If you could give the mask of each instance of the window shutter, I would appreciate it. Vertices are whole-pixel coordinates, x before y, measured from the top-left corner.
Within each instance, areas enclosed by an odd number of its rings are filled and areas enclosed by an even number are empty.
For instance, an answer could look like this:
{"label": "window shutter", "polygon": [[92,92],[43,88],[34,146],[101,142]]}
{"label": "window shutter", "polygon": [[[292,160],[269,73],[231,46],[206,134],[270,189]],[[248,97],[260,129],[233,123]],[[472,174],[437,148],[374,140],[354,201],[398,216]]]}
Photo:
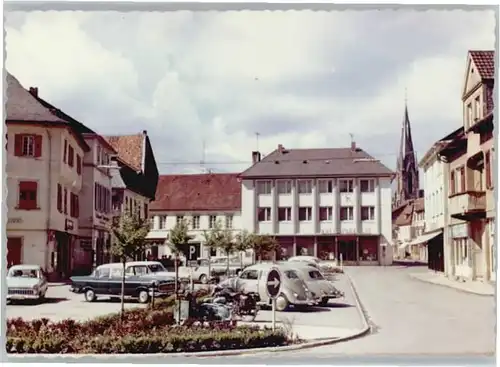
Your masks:
{"label": "window shutter", "polygon": [[77,174],[79,174],[80,176],[82,168],[82,164],[80,155],[77,154],[76,156]]}
{"label": "window shutter", "polygon": [[15,145],[14,151],[14,155],[17,156],[22,156],[23,135],[24,134],[15,134],[15,138],[14,147]]}
{"label": "window shutter", "polygon": [[67,214],[67,190],[65,187],[64,192],[64,199],[63,197],[64,202],[63,204],[64,210],[64,214]]}
{"label": "window shutter", "polygon": [[98,185],[99,184],[95,183],[94,192],[94,201],[95,211],[98,211],[98,191],[99,193],[98,189]]}
{"label": "window shutter", "polygon": [[63,162],[66,163],[67,153],[67,146],[68,144],[66,138],[64,141],[63,159]]}
{"label": "window shutter", "polygon": [[60,184],[58,184],[57,187],[57,208],[60,213],[62,212],[62,188]]}
{"label": "window shutter", "polygon": [[21,191],[27,190],[28,191],[36,191],[37,189],[37,182],[33,181],[22,181],[19,183],[19,187]]}
{"label": "window shutter", "polygon": [[75,217],[78,218],[79,218],[79,196],[77,195],[75,195]]}
{"label": "window shutter", "polygon": [[41,157],[42,153],[42,142],[43,138],[42,135],[35,135],[34,138],[34,157]]}
{"label": "window shutter", "polygon": [[450,193],[451,195],[455,194],[455,173],[453,170],[450,174]]}
{"label": "window shutter", "polygon": [[491,167],[490,151],[487,151],[485,155],[485,164],[486,184],[486,188],[489,189],[492,187]]}

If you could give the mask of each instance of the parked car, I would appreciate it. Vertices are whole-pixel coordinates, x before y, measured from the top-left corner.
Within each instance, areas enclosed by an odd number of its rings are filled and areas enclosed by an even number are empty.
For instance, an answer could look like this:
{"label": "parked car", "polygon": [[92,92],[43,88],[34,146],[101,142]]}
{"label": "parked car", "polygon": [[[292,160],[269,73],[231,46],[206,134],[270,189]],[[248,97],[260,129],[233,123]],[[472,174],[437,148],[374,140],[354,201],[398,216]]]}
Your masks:
{"label": "parked car", "polygon": [[318,305],[322,306],[326,306],[330,299],[340,298],[344,296],[344,293],[338,290],[330,281],[326,279],[320,271],[306,263],[298,262],[299,264],[289,265],[294,271],[298,272],[300,277],[304,279],[307,286],[310,290],[320,297]]}
{"label": "parked car", "polygon": [[342,272],[340,268],[335,260],[321,260],[317,257],[304,255],[297,256],[291,257],[287,261],[294,262],[304,262],[310,265],[315,267],[323,273],[326,274],[338,273]]}
{"label": "parked car", "polygon": [[[142,276],[147,278],[162,279],[164,278],[169,279],[175,279],[175,271],[168,271],[163,265],[160,261],[135,261],[131,262],[126,262],[126,275],[133,275]],[[189,281],[190,274],[189,273],[189,268],[180,266],[178,273],[179,281]]]}
{"label": "parked car", "polygon": [[[124,296],[127,298],[137,298],[140,303],[148,303],[151,296],[158,297],[168,296],[174,293],[175,287],[175,279],[171,277],[161,274],[161,271],[149,273],[142,273],[144,265],[149,269],[146,271],[151,271],[150,266],[155,266],[151,264],[143,265],[147,262],[135,262],[126,264],[125,277],[125,289]],[[119,263],[112,263],[98,266],[89,276],[74,276],[70,278],[72,284],[70,290],[76,293],[83,293],[86,301],[93,302],[99,296],[105,296],[118,299],[121,295],[123,264]],[[157,277],[149,275],[153,273]]]}
{"label": "parked car", "polygon": [[276,310],[280,311],[284,311],[290,306],[311,306],[317,304],[319,300],[311,290],[307,286],[303,278],[287,264],[279,263],[261,263],[247,267],[237,276],[220,283],[220,286],[227,286],[237,291],[247,293],[254,292],[259,294],[261,300],[260,303],[264,305],[271,305],[272,300],[268,297],[266,282],[268,274],[271,268],[276,268],[282,273],[282,279],[281,292],[276,299]]}
{"label": "parked car", "polygon": [[[205,285],[213,276],[222,275],[226,274],[227,270],[227,257],[223,256],[220,257],[213,257],[209,259],[205,258],[198,259],[198,266],[192,267],[193,275],[193,280],[196,282],[200,282]],[[230,274],[236,275],[247,265],[249,265],[248,262],[243,261],[243,268],[239,257],[230,257],[229,261],[229,270]],[[210,262],[210,269],[211,275],[209,275],[209,260]]]}
{"label": "parked car", "polygon": [[48,287],[48,282],[40,266],[24,264],[25,265],[13,265],[8,271],[6,279],[7,287],[7,301],[31,299],[29,300],[36,300],[40,302],[44,300]]}

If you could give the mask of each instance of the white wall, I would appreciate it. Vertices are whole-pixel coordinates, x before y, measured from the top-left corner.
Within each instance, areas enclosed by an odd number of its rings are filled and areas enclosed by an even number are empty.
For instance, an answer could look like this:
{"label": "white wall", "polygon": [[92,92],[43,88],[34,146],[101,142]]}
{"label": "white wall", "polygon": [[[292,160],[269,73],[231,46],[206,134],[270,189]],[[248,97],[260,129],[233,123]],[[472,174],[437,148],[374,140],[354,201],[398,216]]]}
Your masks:
{"label": "white wall", "polygon": [[[203,233],[210,230],[209,221],[210,216],[216,216],[216,220],[220,221],[222,225],[222,228],[225,228],[227,216],[232,216],[232,229],[235,235],[242,230],[241,223],[242,225],[241,212],[223,212],[207,213],[185,212],[162,212],[156,211],[154,212],[150,212],[150,217],[152,217],[152,228],[148,235],[148,238],[155,239],[165,239],[176,224],[177,216],[183,216],[186,221],[188,221],[189,231],[189,235],[193,237],[192,242],[198,242],[202,244],[202,252],[201,256],[207,256],[206,250],[203,247],[205,241]],[[199,216],[200,218],[199,229],[193,229],[192,224],[193,216]],[[171,253],[167,246],[165,246],[159,249],[159,255],[170,255]],[[166,225],[161,228],[161,217],[166,217]]]}
{"label": "white wall", "polygon": [[[375,183],[375,192],[361,193],[359,189],[360,178],[355,178],[354,183],[354,193],[340,193],[338,189],[338,179],[333,179],[333,193],[319,193],[318,187],[319,179],[312,180],[312,194],[297,194],[297,180],[292,180],[292,194],[277,194],[276,183],[273,179],[273,189],[270,195],[259,195],[254,191],[255,186],[253,180],[242,180],[242,228],[253,232],[279,235],[302,234],[311,235],[325,233],[352,233],[381,234],[386,237],[388,243],[392,242],[392,224],[391,199],[392,191],[389,178],[374,179]],[[277,208],[289,205],[292,209],[292,220],[288,222],[279,222],[277,216]],[[271,221],[259,223],[256,214],[259,206],[268,206],[272,209]],[[302,222],[298,220],[298,206],[312,206],[312,221]],[[353,206],[353,221],[340,221],[340,205]],[[375,216],[373,220],[361,221],[361,205],[375,207]],[[319,206],[328,206],[332,208],[332,220],[320,222],[319,217]]]}
{"label": "white wall", "polygon": [[430,162],[423,168],[423,185],[425,196],[424,200],[425,204],[425,214],[426,232],[430,232],[444,227],[445,223],[445,207],[448,201],[446,195],[446,186],[448,181],[445,175],[445,164],[434,156]]}
{"label": "white wall", "polygon": [[[78,235],[78,219],[70,217],[69,204],[70,197],[69,192],[79,194],[82,187],[82,176],[77,174],[76,167],[76,154],[83,156],[83,151],[73,136],[65,128],[48,128],[31,125],[27,126],[8,124],[7,129],[7,135],[8,139],[6,172],[7,176],[7,203],[8,213],[7,236],[23,237],[23,254],[27,261],[38,261],[37,264],[43,266],[47,269],[48,253],[54,249],[47,245],[47,229],[62,231]],[[42,155],[37,158],[14,156],[14,147],[15,135],[21,133],[42,135]],[[39,210],[17,210],[19,194],[19,184],[21,180],[38,181],[37,203]],[[60,213],[57,209],[57,186],[59,182],[68,192],[68,214]],[[75,151],[74,167],[69,167],[63,160],[63,144],[65,138]],[[66,219],[73,221],[73,230],[66,230]],[[42,261],[41,252],[45,254]],[[80,197],[80,208],[83,202]]]}

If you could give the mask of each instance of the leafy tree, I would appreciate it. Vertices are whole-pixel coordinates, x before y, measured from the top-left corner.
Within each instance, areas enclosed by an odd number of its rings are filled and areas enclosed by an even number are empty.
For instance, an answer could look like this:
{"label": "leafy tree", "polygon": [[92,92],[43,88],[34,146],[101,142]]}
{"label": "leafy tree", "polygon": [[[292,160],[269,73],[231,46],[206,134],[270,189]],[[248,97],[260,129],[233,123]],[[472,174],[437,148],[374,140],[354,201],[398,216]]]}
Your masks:
{"label": "leafy tree", "polygon": [[222,229],[217,245],[222,251],[227,258],[226,257],[227,264],[226,271],[226,275],[229,276],[230,262],[230,256],[235,250],[235,240],[232,229],[224,229],[223,231]]}
{"label": "leafy tree", "polygon": [[185,254],[189,241],[194,237],[188,234],[189,229],[187,221],[183,219],[177,222],[175,226],[171,229],[168,237],[165,242],[165,243],[171,250],[174,255],[175,270],[175,290],[176,300],[178,297],[179,289],[178,289],[179,267],[178,269],[179,254]]}
{"label": "leafy tree", "polygon": [[259,262],[262,261],[262,257],[267,254],[271,252],[275,254],[278,248],[279,248],[279,244],[274,237],[267,235],[253,235],[252,248]]}
{"label": "leafy tree", "polygon": [[141,218],[139,210],[134,212],[126,211],[112,221],[110,231],[112,235],[112,241],[111,250],[112,254],[118,258],[122,264],[121,297],[121,319],[124,315],[124,301],[125,279],[125,267],[128,259],[133,259],[139,254],[143,253],[150,246],[145,240],[150,228],[149,220],[145,218]]}
{"label": "leafy tree", "polygon": [[208,231],[204,229],[203,234],[203,236],[205,241],[204,246],[208,248],[208,276],[210,279],[211,275],[211,253],[213,249],[217,248],[216,240],[215,239],[213,230]]}
{"label": "leafy tree", "polygon": [[246,230],[243,230],[235,236],[235,250],[239,252],[240,258],[240,265],[243,270],[243,253],[247,250],[252,248],[252,243],[253,245],[255,235],[251,233]]}

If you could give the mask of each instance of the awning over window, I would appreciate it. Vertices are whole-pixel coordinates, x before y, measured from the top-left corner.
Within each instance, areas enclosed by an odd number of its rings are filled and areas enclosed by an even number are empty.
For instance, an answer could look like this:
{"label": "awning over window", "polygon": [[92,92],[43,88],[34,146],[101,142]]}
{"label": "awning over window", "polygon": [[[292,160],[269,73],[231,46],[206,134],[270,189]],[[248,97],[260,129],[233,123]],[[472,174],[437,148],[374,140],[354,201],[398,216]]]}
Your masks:
{"label": "awning over window", "polygon": [[442,229],[438,231],[436,231],[429,233],[424,234],[414,239],[409,243],[408,242],[408,246],[416,245],[425,243],[439,235],[443,233]]}
{"label": "awning over window", "polygon": [[406,242],[402,244],[398,247],[401,251],[402,250],[406,248],[410,245],[410,242]]}

